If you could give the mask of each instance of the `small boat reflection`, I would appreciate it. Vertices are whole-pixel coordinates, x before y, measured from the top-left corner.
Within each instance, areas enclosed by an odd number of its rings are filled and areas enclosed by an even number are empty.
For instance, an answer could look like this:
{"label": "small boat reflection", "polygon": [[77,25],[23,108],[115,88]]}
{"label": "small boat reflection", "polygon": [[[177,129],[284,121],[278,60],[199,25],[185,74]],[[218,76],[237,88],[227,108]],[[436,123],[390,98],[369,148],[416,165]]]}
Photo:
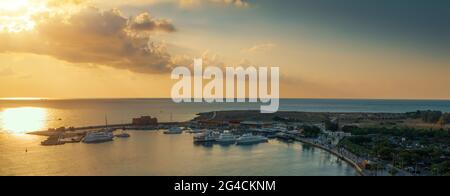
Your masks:
{"label": "small boat reflection", "polygon": [[124,133],[124,129],[123,131],[122,129],[120,134],[116,134],[115,137],[120,138],[129,138],[130,136],[131,135],[125,132]]}

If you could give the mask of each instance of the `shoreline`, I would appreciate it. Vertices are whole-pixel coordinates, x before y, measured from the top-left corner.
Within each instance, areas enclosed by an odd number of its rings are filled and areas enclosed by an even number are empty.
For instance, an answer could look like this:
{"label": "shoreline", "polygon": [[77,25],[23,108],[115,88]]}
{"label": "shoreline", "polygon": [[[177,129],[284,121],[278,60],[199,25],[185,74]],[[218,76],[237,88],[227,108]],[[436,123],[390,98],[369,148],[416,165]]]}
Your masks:
{"label": "shoreline", "polygon": [[[295,137],[294,140],[304,144],[310,145],[313,147],[321,149],[344,161],[353,167],[360,177],[361,176],[365,176],[364,172],[363,171],[359,166],[359,165],[349,158],[348,158],[341,154],[326,147],[303,138]],[[41,131],[39,132],[33,132],[27,133],[27,134],[39,136],[45,136],[49,137],[48,132],[50,132],[50,131]],[[81,142],[81,137],[80,140],[71,142],[66,142],[59,144],[58,142],[54,144],[50,144],[50,146],[55,145],[59,145],[67,143],[77,143]],[[87,127],[82,127],[81,130],[85,130]],[[134,131],[139,131],[136,129],[137,130],[130,129],[127,130]],[[51,132],[54,133],[49,135],[53,135],[56,132],[52,131],[51,131]],[[93,127],[88,127],[90,128],[92,128]],[[43,145],[46,146],[48,145]]]}
{"label": "shoreline", "polygon": [[[378,175],[379,165],[383,166],[381,175],[388,175],[395,172],[401,175],[410,175],[410,174],[386,163],[372,160],[355,154],[350,151],[353,147],[348,147],[338,146],[339,142],[346,137],[352,137],[351,129],[363,129],[369,127],[374,127],[378,129],[386,129],[400,127],[407,127],[437,129],[438,124],[429,122],[410,114],[415,114],[420,111],[399,114],[385,113],[333,113],[284,111],[271,114],[262,114],[254,110],[228,110],[223,111],[217,111],[198,113],[197,116],[189,121],[181,122],[169,122],[135,123],[135,119],[141,118],[134,118],[132,123],[128,124],[119,124],[92,126],[50,129],[46,131],[31,132],[27,134],[46,136],[49,138],[40,144],[47,146],[60,145],[67,143],[77,143],[81,142],[85,134],[91,131],[107,131],[112,132],[111,128],[126,130],[144,130],[167,129],[173,126],[197,129],[228,130],[234,130],[240,134],[250,132],[263,135],[270,138],[277,137],[283,139],[284,135],[288,135],[289,139],[297,141],[325,151],[329,153],[353,167],[359,176],[368,176],[373,175],[372,163],[375,163],[377,167],[375,175]],[[333,125],[334,121],[338,130],[342,124],[342,131],[337,132],[328,131],[327,123]],[[394,137],[390,136],[391,139],[404,149],[413,149]],[[318,137],[318,139],[310,139],[307,137]],[[310,135],[319,134],[321,137]],[[450,124],[446,126],[450,131]],[[439,127],[443,130],[443,125]]]}
{"label": "shoreline", "polygon": [[[250,173],[246,175],[254,175],[258,176],[271,175],[275,176],[279,175],[283,176],[325,176],[329,175],[336,176],[357,176],[351,167],[345,163],[338,163],[334,157],[328,155],[324,156],[323,152],[315,150],[311,148],[304,152],[308,156],[302,156],[301,154],[300,143],[297,143],[295,148],[298,153],[292,154],[293,148],[285,145],[280,144],[272,145],[260,145],[254,146],[255,150],[264,150],[264,156],[270,159],[273,155],[272,149],[282,154],[281,159],[273,160],[268,164],[262,164],[257,162],[257,159],[250,158],[245,156],[241,158],[236,159],[236,163],[242,164],[242,167],[238,167],[237,171],[245,172],[248,170],[241,168],[248,168],[244,164],[252,163],[255,165],[250,168],[255,168],[260,167],[267,168],[268,173],[263,170],[249,170]],[[132,135],[131,140],[127,139],[119,139],[121,143],[126,144],[126,143],[135,145],[136,144],[144,144],[148,141],[185,141],[189,146],[183,147],[183,145],[176,145],[179,143],[171,143],[178,146],[177,149],[190,149],[190,152],[197,154],[203,154],[197,152],[206,152],[201,157],[205,160],[209,160],[211,157],[203,157],[208,154],[209,148],[205,148],[201,146],[191,144],[191,139],[190,134],[178,135],[182,137],[174,136],[179,139],[174,139],[173,136],[167,136],[160,132],[159,133],[152,131],[148,132],[144,131],[136,131],[136,135]],[[229,170],[235,169],[232,163],[231,165],[212,161],[213,164],[207,164],[213,166],[223,166],[230,169],[217,170],[213,169],[214,174],[208,174],[205,172],[200,172],[201,174],[194,172],[190,172],[182,175],[215,175],[219,176],[227,174]],[[153,167],[154,169],[143,168],[142,172],[140,171],[134,171],[136,175],[151,175],[155,176],[160,175],[168,175],[170,174],[162,174],[168,171],[172,172],[170,175],[176,175],[178,174],[171,169],[167,170],[158,170],[157,167]],[[60,155],[52,153],[56,150],[63,152],[66,150],[75,150],[71,152],[89,152],[79,146],[74,145],[66,147],[62,146],[55,149],[43,150],[39,150],[39,152],[48,152],[48,154],[53,154],[55,157]],[[122,152],[122,145],[103,144],[97,145],[86,145],[85,148],[89,149],[93,148],[97,150],[105,150],[110,151],[110,149],[101,146],[111,145],[114,151]],[[152,151],[152,153],[147,160],[138,161],[137,165],[145,165],[146,161],[153,162],[158,155],[165,154],[160,151]],[[26,146],[28,149],[28,153],[37,153],[38,150],[26,144],[18,148],[17,153],[23,154]],[[243,147],[235,146],[234,152],[240,155],[245,155],[249,153],[248,147]],[[212,158],[219,157],[222,161],[223,155],[227,155],[227,151],[218,150]],[[105,170],[100,172],[104,174],[93,174],[83,173],[80,175],[108,175],[107,172],[111,172],[113,173],[119,170]],[[65,168],[70,168],[73,166],[65,160],[70,160],[73,158],[67,159],[58,159],[58,161],[63,161]],[[285,166],[277,169],[271,170],[272,167],[275,168],[273,163],[280,163]],[[113,163],[120,165],[123,163],[135,164],[136,162],[132,161],[126,162],[120,162],[110,161]],[[164,142],[163,146],[157,145],[158,148],[163,147],[168,150],[169,142]],[[104,160],[112,160],[116,157],[107,156],[101,159]],[[197,164],[196,168],[204,168],[201,165],[202,161],[193,161],[200,164]],[[164,163],[172,163],[171,159],[162,159]],[[84,154],[71,153],[74,158]],[[233,175],[241,176],[246,176],[236,171]],[[77,175],[73,173],[63,173],[58,175]],[[129,159],[123,159],[126,160],[134,160],[135,155],[131,155]],[[294,164],[305,161],[304,165],[300,165]],[[139,153],[150,153],[144,150],[145,151],[139,150]],[[36,172],[42,172],[43,176],[46,171],[36,170]],[[19,170],[11,170],[11,172],[23,172]],[[119,167],[125,169],[122,171],[127,172],[127,167]],[[221,148],[223,147],[217,144],[216,148]],[[183,164],[177,164],[181,169]],[[326,161],[325,166],[320,162]],[[230,147],[224,147],[224,149],[230,149]],[[273,142],[278,143],[279,141],[273,140]],[[107,167],[105,168],[117,168],[117,167]],[[11,138],[16,140],[21,138]],[[87,166],[83,164],[79,167]],[[52,168],[49,172],[54,172]],[[55,171],[59,172],[57,167]],[[133,130],[130,134],[134,134]],[[155,144],[158,142],[153,142],[151,143]],[[93,155],[88,153],[85,155]],[[138,139],[140,138],[147,138],[145,139]],[[225,161],[231,159],[225,159]],[[295,160],[295,162],[290,161]]]}
{"label": "shoreline", "polygon": [[363,171],[363,170],[359,165],[349,158],[348,158],[341,154],[326,147],[307,140],[305,139],[299,138],[295,138],[295,141],[297,141],[304,144],[310,145],[317,148],[321,149],[329,153],[346,162],[352,166],[360,176],[366,176]]}

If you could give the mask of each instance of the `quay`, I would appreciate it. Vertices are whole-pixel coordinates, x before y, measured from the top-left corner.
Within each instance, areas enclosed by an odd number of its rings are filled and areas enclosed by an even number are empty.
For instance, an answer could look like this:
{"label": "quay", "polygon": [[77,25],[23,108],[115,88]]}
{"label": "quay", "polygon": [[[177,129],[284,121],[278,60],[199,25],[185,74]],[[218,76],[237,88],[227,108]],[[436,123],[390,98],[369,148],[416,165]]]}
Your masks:
{"label": "quay", "polygon": [[153,130],[161,128],[159,127],[181,126],[187,126],[188,123],[184,122],[162,122],[164,123],[159,123],[156,125],[148,126],[142,125],[124,124],[120,124],[108,125],[107,127],[104,125],[89,126],[81,127],[73,127],[65,128],[63,127],[61,128],[38,131],[27,133],[31,135],[48,136],[53,136],[58,134],[62,132],[81,132],[85,133],[87,132],[96,131],[107,128],[110,129],[136,130]]}
{"label": "quay", "polygon": [[326,151],[334,155],[340,159],[343,160],[349,164],[353,167],[354,167],[360,176],[365,176],[364,170],[354,161],[351,159],[343,155],[337,151],[322,145],[318,143],[305,138],[297,137],[293,137],[294,140],[302,143],[307,144],[312,146]]}
{"label": "quay", "polygon": [[31,132],[27,134],[42,136],[46,136],[48,138],[46,140],[41,142],[41,145],[48,146],[58,145],[62,145],[68,143],[78,143],[83,140],[87,133],[91,132],[102,131],[109,131],[111,132],[118,129],[125,130],[150,130],[167,129],[173,126],[184,127],[188,126],[188,122],[158,122],[158,118],[153,118],[150,116],[142,116],[138,118],[133,118],[131,123],[123,124],[108,124],[105,117],[105,124],[103,125],[88,126],[78,127],[71,127],[49,128],[48,130],[42,131]]}

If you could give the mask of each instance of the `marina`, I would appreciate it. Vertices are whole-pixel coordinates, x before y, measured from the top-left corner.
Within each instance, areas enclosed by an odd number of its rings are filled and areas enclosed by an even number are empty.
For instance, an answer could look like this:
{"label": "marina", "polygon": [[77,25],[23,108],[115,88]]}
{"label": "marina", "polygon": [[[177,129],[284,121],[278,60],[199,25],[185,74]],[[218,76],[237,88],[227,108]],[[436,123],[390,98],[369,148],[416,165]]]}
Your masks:
{"label": "marina", "polygon": [[[88,149],[94,151],[110,145],[117,146],[119,155],[123,145],[132,145],[144,135],[146,139],[142,142],[145,147],[141,150],[134,146],[129,153],[136,155],[141,155],[148,152],[149,147],[145,145],[157,138],[155,149],[167,148],[174,149],[173,145],[180,146],[182,152],[186,148],[195,147],[193,154],[214,149],[235,149],[239,151],[246,149],[254,149],[253,154],[274,145],[289,149],[289,146],[296,146],[301,145],[301,149],[315,149],[331,156],[339,162],[351,168],[353,175],[389,175],[389,171],[397,171],[397,175],[411,175],[416,170],[412,167],[403,167],[399,164],[393,165],[389,162],[380,162],[368,156],[354,153],[350,147],[340,145],[341,141],[353,138],[351,132],[333,131],[328,130],[324,122],[328,119],[339,122],[344,130],[346,125],[356,126],[367,124],[371,126],[375,124],[405,126],[409,124],[433,128],[432,124],[421,124],[417,121],[408,117],[409,113],[367,113],[349,112],[345,113],[335,112],[283,112],[261,115],[257,112],[251,110],[245,111],[239,110],[195,113],[189,110],[191,114],[195,114],[185,121],[186,117],[181,118],[175,113],[162,111],[158,112],[173,115],[173,121],[164,121],[160,122],[159,115],[146,116],[146,114],[128,116],[127,121],[122,117],[118,119],[114,111],[106,113],[112,124],[102,124],[105,113],[94,111],[87,113],[82,110],[78,111],[74,109],[68,117],[49,108],[46,124],[31,127],[33,131],[29,132],[25,135],[20,136],[20,124],[13,124],[0,116],[0,122],[5,130],[16,130],[19,135],[18,138],[32,138],[33,144],[19,145],[9,147],[10,151],[18,155],[25,152],[27,156],[36,152],[37,145],[41,151],[54,151],[60,149],[67,149],[63,156],[72,155],[78,149]],[[16,111],[31,112],[41,115],[44,109],[36,108],[24,108]],[[7,132],[0,133],[5,144],[16,136]],[[76,116],[79,112],[84,120],[75,121],[71,120],[71,115]],[[422,148],[419,146],[405,143],[402,148]],[[392,138],[391,142],[401,143],[406,139],[398,138]],[[158,154],[155,159],[171,155]],[[382,169],[369,169],[382,164]],[[228,154],[223,156],[230,158],[235,155]],[[43,129],[52,125],[56,128]],[[173,164],[170,160],[166,160],[168,164]],[[91,119],[96,119],[96,126]],[[292,154],[293,158],[300,154]],[[90,145],[86,144],[82,141],[87,141]],[[27,141],[22,139],[16,142]],[[167,144],[158,141],[170,142]],[[197,170],[195,174],[202,173]],[[183,138],[179,144],[179,138]],[[260,164],[265,163],[259,160]],[[129,107],[133,107],[133,103]]]}
{"label": "marina", "polygon": [[[157,119],[152,120],[152,123],[139,121],[137,126],[137,119],[151,119],[151,117],[133,118],[133,123],[129,125],[120,125],[112,126],[108,125],[106,120],[106,125],[99,129],[75,128],[69,128],[49,129],[49,132],[54,131],[46,140],[41,142],[42,146],[62,145],[68,143],[75,143],[82,142],[88,144],[97,144],[114,141],[114,138],[129,138],[131,135],[125,132],[127,126],[136,126],[141,127],[135,130],[143,130],[151,125],[153,129],[146,129],[156,131],[163,129],[162,133],[165,135],[174,135],[187,134],[191,135],[193,143],[203,146],[208,146],[216,144],[223,146],[236,145],[242,146],[255,145],[262,143],[268,143],[270,139],[279,139],[279,141],[286,143],[291,143],[294,141],[305,143],[325,150],[353,166],[360,175],[364,175],[362,169],[352,160],[332,150],[301,137],[301,132],[297,130],[288,130],[285,124],[277,124],[245,121],[240,123],[240,126],[236,126],[236,122],[230,122],[228,128],[234,128],[230,130],[217,128],[213,129],[207,129],[191,122],[177,123],[167,123],[161,124],[157,123]],[[72,139],[65,137],[65,132],[71,132]],[[79,130],[84,130],[76,135],[76,139],[72,136]],[[122,127],[122,129],[117,129],[112,127]],[[184,127],[180,127],[176,125],[184,125]],[[103,126],[93,126],[96,128]]]}
{"label": "marina", "polygon": [[[319,144],[320,141],[309,140],[306,138],[302,138],[302,132],[298,130],[288,130],[284,124],[267,124],[259,128],[248,128],[249,122],[241,123],[245,125],[246,129],[221,130],[217,128],[214,130],[209,129],[193,128],[186,126],[192,125],[192,123],[185,122],[185,127],[172,126],[176,124],[180,125],[181,123],[168,123],[173,125],[161,132],[165,135],[173,135],[188,134],[192,135],[192,140],[194,144],[200,144],[203,146],[208,146],[216,144],[224,146],[235,145],[254,145],[262,143],[267,143],[271,139],[277,139],[282,142],[286,143],[299,142],[313,146],[324,150],[353,166],[359,175],[365,175],[363,171],[355,161],[328,147]],[[74,143],[82,141],[88,144],[96,144],[113,141],[114,137],[123,138],[129,138],[131,134],[123,132],[124,130],[118,130],[111,128],[105,128],[98,130],[85,132],[85,137],[81,136],[79,140],[70,140],[70,143]],[[57,134],[47,137],[49,138],[41,143],[45,146],[52,145],[61,145],[66,143],[67,139],[63,140],[62,134]],[[261,125],[260,123],[250,123],[251,126],[256,126]],[[166,123],[165,125],[154,125],[157,127],[169,127]],[[119,133],[114,135],[114,132],[121,132]]]}
{"label": "marina", "polygon": [[328,175],[339,176],[353,176],[358,175],[351,166],[325,151],[297,143],[289,144],[276,140],[271,140],[267,143],[241,146],[235,145],[202,145],[194,144],[192,140],[193,135],[188,133],[173,135],[167,135],[161,131],[129,131],[130,139],[116,139],[112,142],[101,143],[89,145],[85,144],[69,143],[62,145],[49,147],[40,145],[41,136],[28,135],[20,136],[7,136],[0,133],[0,138],[3,142],[2,148],[13,164],[8,161],[0,162],[1,169],[0,174],[5,175],[66,175],[135,176],[159,175],[168,176],[199,176],[203,175],[238,176],[254,175],[259,176],[284,176],[313,175],[324,176]]}
{"label": "marina", "polygon": [[[29,134],[43,135],[49,134],[47,139],[41,142],[42,146],[62,145],[69,143],[75,143],[82,142],[88,144],[96,144],[108,142],[113,142],[115,138],[129,138],[131,135],[123,130],[130,129],[129,131],[160,131],[165,135],[176,135],[187,134],[191,135],[192,143],[206,147],[212,146],[216,144],[222,146],[241,146],[256,145],[268,142],[275,139],[287,144],[291,144],[295,142],[300,142],[326,151],[352,166],[359,175],[373,175],[370,171],[366,171],[362,168],[366,167],[367,160],[352,153],[343,148],[337,146],[340,140],[352,135],[341,132],[332,132],[326,129],[326,125],[322,123],[311,124],[297,123],[291,123],[272,121],[252,121],[240,120],[217,121],[221,114],[230,112],[213,112],[200,114],[191,121],[179,122],[158,123],[158,120],[149,116],[144,116],[137,118],[133,118],[132,123],[127,125],[127,124],[111,126],[107,124],[107,119],[105,126],[91,126],[99,129],[76,128],[72,127],[68,128],[63,127],[42,132],[33,132]],[[309,138],[311,133],[308,132],[311,127],[316,128],[318,132],[314,134],[329,135],[328,137]],[[389,117],[394,116],[394,118],[404,118],[399,115],[388,114]],[[410,174],[404,172],[405,176]],[[122,127],[120,129],[113,127]],[[360,114],[351,114],[354,115],[362,115]]]}

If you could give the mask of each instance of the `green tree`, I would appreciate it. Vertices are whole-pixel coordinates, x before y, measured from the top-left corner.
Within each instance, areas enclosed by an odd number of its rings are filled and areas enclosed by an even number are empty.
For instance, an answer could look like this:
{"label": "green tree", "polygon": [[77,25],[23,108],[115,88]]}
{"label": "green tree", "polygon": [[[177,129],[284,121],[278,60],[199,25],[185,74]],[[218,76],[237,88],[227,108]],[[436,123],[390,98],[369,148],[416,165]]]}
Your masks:
{"label": "green tree", "polygon": [[304,126],[302,127],[304,131],[303,132],[304,136],[308,138],[315,138],[319,137],[319,136],[321,132],[320,128],[319,128],[315,126]]}
{"label": "green tree", "polygon": [[326,120],[325,123],[325,127],[327,130],[335,132],[338,131],[339,127],[339,126],[337,122],[333,122],[330,120]]}

